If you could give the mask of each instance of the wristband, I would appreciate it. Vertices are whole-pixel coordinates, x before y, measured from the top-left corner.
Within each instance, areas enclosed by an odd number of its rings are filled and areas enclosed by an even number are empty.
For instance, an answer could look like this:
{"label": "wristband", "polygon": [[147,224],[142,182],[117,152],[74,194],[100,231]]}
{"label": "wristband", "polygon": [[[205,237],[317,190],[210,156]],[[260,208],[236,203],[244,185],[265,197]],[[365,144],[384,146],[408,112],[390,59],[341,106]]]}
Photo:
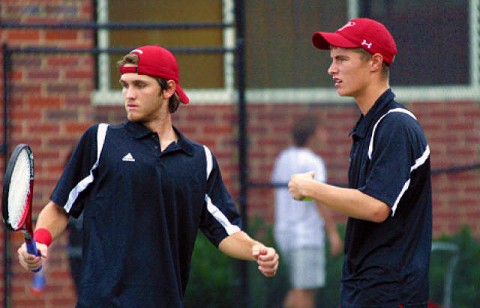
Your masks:
{"label": "wristband", "polygon": [[45,228],[40,228],[34,231],[34,240],[39,243],[44,244],[48,247],[52,243],[53,239],[51,233]]}

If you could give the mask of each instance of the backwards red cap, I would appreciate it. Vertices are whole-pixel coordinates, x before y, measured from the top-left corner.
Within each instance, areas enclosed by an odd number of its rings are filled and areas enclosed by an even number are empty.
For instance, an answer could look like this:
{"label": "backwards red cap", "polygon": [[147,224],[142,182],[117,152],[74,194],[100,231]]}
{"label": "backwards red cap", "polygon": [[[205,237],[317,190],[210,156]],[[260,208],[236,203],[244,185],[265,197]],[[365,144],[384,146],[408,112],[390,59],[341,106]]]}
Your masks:
{"label": "backwards red cap", "polygon": [[120,74],[129,73],[136,73],[142,75],[147,75],[153,77],[176,81],[176,91],[182,103],[187,104],[189,103],[189,98],[180,86],[179,77],[179,71],[176,59],[172,53],[166,49],[161,47],[158,45],[151,45],[147,46],[139,47],[130,52],[138,55],[139,59],[137,67],[131,66],[120,66]]}
{"label": "backwards red cap", "polygon": [[361,48],[373,54],[378,53],[382,55],[386,64],[390,66],[393,62],[397,52],[397,48],[393,37],[384,25],[374,20],[367,18],[355,18],[346,23],[345,25],[333,33],[327,32],[315,32],[312,38],[313,45],[318,48],[324,50],[328,50],[332,46],[344,48]]}

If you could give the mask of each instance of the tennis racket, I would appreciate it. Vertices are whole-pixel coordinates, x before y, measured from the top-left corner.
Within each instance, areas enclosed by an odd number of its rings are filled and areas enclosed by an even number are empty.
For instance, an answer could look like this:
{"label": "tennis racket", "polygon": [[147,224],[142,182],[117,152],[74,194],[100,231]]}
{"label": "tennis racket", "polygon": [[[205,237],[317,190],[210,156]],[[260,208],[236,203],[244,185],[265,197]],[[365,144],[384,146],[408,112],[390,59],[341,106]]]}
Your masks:
{"label": "tennis racket", "polygon": [[[7,227],[11,231],[22,231],[25,239],[27,252],[38,256],[39,255],[33,235],[31,216],[32,208],[31,203],[33,194],[34,178],[34,160],[31,148],[25,144],[19,144],[16,147],[8,163],[3,183],[2,208],[3,220]],[[37,272],[41,270],[41,267],[33,271]]]}

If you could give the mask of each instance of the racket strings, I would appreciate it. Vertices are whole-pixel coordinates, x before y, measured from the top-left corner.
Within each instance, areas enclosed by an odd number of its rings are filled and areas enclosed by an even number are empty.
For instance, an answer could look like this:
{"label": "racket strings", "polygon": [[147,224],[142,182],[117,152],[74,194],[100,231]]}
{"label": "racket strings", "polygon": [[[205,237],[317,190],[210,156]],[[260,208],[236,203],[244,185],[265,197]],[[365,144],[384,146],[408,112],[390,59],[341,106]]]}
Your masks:
{"label": "racket strings", "polygon": [[9,188],[8,201],[9,223],[15,229],[22,227],[29,210],[28,208],[29,204],[29,197],[31,193],[31,187],[30,183],[31,177],[31,161],[26,150],[20,152],[13,169],[11,180]]}

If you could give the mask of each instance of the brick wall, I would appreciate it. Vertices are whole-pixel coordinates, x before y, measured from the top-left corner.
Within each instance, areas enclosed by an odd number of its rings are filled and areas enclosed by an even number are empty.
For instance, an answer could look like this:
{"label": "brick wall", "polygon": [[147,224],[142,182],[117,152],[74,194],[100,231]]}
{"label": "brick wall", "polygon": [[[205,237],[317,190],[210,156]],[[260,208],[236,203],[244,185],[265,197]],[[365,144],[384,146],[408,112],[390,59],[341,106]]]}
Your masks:
{"label": "brick wall", "polygon": [[[17,54],[13,56],[13,70],[11,76],[13,82],[10,112],[11,146],[22,141],[31,144],[35,152],[37,174],[34,201],[34,213],[38,213],[47,201],[71,149],[84,130],[94,123],[102,121],[117,123],[124,120],[123,107],[100,107],[91,105],[90,94],[94,87],[94,58],[88,55],[59,54],[55,55]],[[306,113],[315,114],[323,118],[329,131],[327,144],[318,151],[325,159],[328,167],[330,183],[346,183],[350,140],[347,136],[359,113],[353,104],[251,104],[248,109],[249,154],[248,165],[249,180],[256,183],[268,182],[275,157],[290,141],[290,130],[295,118]],[[474,163],[479,161],[480,127],[480,107],[478,102],[460,102],[440,102],[432,103],[412,102],[407,105],[417,116],[425,129],[431,149],[433,169]],[[182,106],[174,116],[175,125],[192,139],[204,143],[210,147],[219,160],[224,179],[235,200],[238,200],[238,181],[237,120],[236,107],[227,105],[201,105],[196,101],[187,106]],[[433,176],[434,202],[434,235],[455,232],[461,225],[469,225],[476,237],[480,237],[480,228],[477,222],[480,217],[480,174],[477,170],[459,173],[440,174]],[[31,273],[26,273],[17,266],[15,252],[22,240],[20,235],[12,233],[12,299],[13,307],[72,307],[75,300],[75,294],[68,267],[65,235],[53,245],[46,271],[48,282],[45,292],[39,295],[32,294],[30,288]],[[66,2],[59,1],[22,1],[6,0],[2,9],[2,18],[6,21],[28,22],[63,21],[90,21],[94,10],[89,0]],[[40,46],[61,46],[67,48],[93,46],[93,33],[89,31],[55,30],[14,30],[2,29],[1,40],[13,47]],[[251,188],[248,196],[249,212],[252,217],[259,215],[271,221],[273,197],[272,190],[268,188]],[[337,214],[336,219],[342,223],[346,218]],[[0,286],[3,295],[4,288],[2,279]],[[5,235],[2,230],[0,234],[2,240]],[[5,249],[1,241],[1,252]],[[2,253],[0,263],[4,262]]]}
{"label": "brick wall", "polygon": [[[90,103],[90,94],[93,87],[92,71],[94,62],[92,56],[80,55],[49,55],[17,54],[12,57],[13,70],[9,78],[13,79],[11,90],[11,106],[9,110],[11,147],[18,142],[26,142],[32,145],[36,161],[36,177],[34,201],[34,211],[36,215],[46,202],[72,146],[79,136],[92,122],[95,110]],[[12,279],[10,287],[12,294],[10,301],[13,307],[73,307],[75,302],[75,294],[68,267],[66,251],[66,236],[53,245],[46,270],[48,282],[45,291],[37,296],[30,291],[32,274],[20,269],[16,261],[16,250],[22,240],[22,236],[18,234],[11,234]],[[3,0],[1,8],[1,22],[13,22],[25,24],[33,22],[60,22],[91,21],[93,13],[92,1],[27,1]],[[45,46],[71,48],[87,48],[93,45],[93,31],[84,31],[41,29],[2,29],[0,34],[1,42],[13,47]],[[5,235],[2,231],[1,251],[0,262],[4,265],[3,252],[3,239]],[[2,278],[0,286],[2,296],[0,300],[3,307],[3,295],[5,291]],[[1,277],[5,274],[2,266]],[[5,57],[1,53],[2,63]],[[1,92],[3,96],[3,86]]]}

